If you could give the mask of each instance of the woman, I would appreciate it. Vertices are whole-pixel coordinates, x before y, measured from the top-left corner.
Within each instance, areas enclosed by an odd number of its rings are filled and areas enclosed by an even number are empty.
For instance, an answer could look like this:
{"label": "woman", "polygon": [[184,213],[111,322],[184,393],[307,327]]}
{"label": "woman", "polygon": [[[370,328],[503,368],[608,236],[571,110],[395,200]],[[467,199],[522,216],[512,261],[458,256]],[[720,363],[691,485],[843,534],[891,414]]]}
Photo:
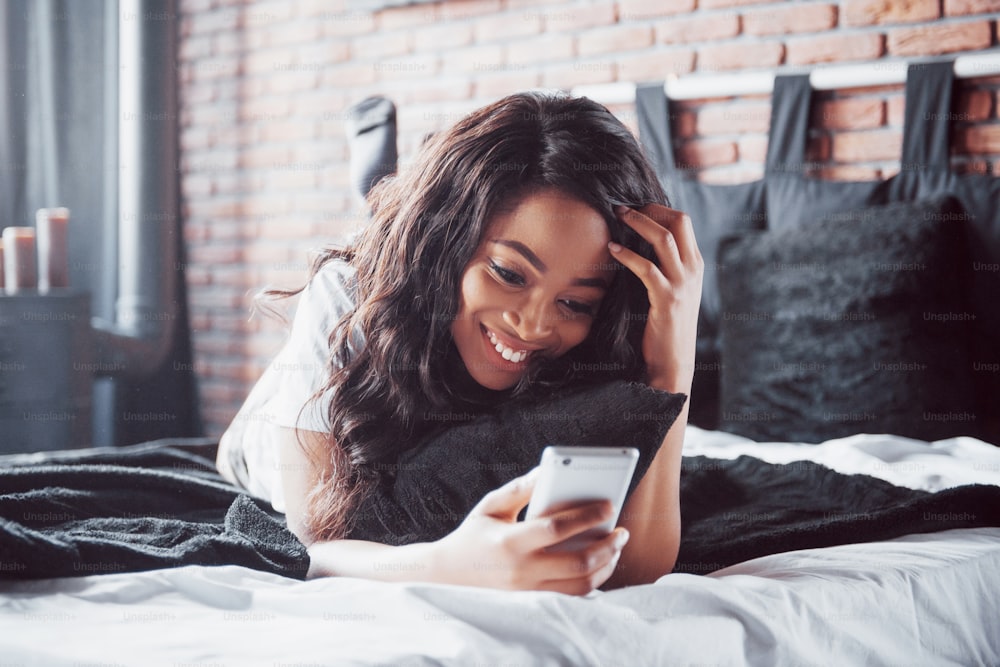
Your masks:
{"label": "woman", "polygon": [[438,415],[475,415],[514,397],[543,396],[564,385],[624,379],[642,381],[657,389],[688,394],[691,386],[703,264],[688,217],[667,207],[664,192],[632,134],[605,108],[586,99],[527,92],[508,97],[475,112],[429,141],[404,173],[381,181],[371,193],[372,221],[351,246],[321,256],[301,297],[289,341],[255,388],[220,444],[219,470],[286,511],[289,527],[310,547],[310,576],[356,576],[389,580],[423,580],[516,589],[540,589],[585,594],[597,587],[649,582],[672,569],[681,535],[678,494],[681,446],[687,409],[670,429],[654,461],[625,506],[618,529],[578,552],[550,553],[545,548],[600,523],[611,509],[606,502],[583,504],[545,518],[516,522],[531,494],[532,473],[488,493],[457,528],[439,542],[395,546],[346,539],[352,510],[403,453],[442,425]]}

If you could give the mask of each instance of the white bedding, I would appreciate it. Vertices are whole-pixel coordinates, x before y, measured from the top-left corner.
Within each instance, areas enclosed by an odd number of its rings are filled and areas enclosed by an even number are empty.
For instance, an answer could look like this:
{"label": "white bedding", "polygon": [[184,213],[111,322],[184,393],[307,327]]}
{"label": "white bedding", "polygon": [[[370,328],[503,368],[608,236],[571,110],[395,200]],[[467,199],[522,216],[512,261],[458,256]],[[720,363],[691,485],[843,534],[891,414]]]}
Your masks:
{"label": "white bedding", "polygon": [[[1000,528],[908,536],[890,541],[792,552],[756,559],[704,576],[671,573],[653,584],[577,598],[549,593],[514,593],[430,584],[385,584],[349,578],[300,582],[239,567],[189,567],[148,572],[0,584],[0,665],[271,665],[465,665],[499,667],[530,665],[1000,665],[1000,602],[995,590],[1000,564]],[[1000,484],[1000,449],[967,437],[930,444],[891,436],[859,435],[818,446],[750,442],[732,435],[690,428],[684,453],[723,457],[750,454],[769,461],[816,460],[844,472],[865,472],[901,485],[933,490],[972,482]]]}

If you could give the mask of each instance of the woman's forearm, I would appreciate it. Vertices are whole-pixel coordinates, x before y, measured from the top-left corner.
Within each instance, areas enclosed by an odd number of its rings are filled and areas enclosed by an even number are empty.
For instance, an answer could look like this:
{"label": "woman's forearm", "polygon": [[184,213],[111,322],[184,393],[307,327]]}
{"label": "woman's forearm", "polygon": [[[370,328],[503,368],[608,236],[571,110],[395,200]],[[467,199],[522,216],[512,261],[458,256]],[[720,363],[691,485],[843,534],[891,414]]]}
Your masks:
{"label": "woman's forearm", "polygon": [[337,540],[313,543],[308,549],[310,562],[307,578],[334,576],[353,577],[385,581],[438,581],[437,562],[433,543],[417,543],[401,546],[392,546],[374,542],[355,540]]}
{"label": "woman's forearm", "polygon": [[679,498],[679,483],[682,448],[688,413],[688,403],[668,431],[656,456],[622,511],[619,524],[628,529],[631,536],[623,552],[617,568],[605,587],[610,588],[649,583],[670,572],[675,564],[680,545],[681,521]]}

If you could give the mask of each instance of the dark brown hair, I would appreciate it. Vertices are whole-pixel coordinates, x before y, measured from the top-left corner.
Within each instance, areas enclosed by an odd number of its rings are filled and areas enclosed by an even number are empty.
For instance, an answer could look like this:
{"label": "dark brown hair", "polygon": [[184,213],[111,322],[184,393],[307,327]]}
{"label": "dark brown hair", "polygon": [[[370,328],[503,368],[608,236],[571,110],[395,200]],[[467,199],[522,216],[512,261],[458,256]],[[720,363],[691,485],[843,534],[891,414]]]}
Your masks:
{"label": "dark brown hair", "polygon": [[[475,385],[455,349],[449,326],[459,307],[459,282],[493,215],[534,191],[553,187],[586,203],[605,218],[613,240],[652,258],[651,248],[613,215],[616,203],[639,207],[651,202],[666,203],[665,193],[632,133],[604,107],[586,98],[532,92],[508,96],[469,115],[449,129],[431,137],[407,169],[380,182],[371,193],[372,220],[347,248],[328,249],[313,267],[313,276],[326,261],[345,261],[356,267],[358,287],[356,309],[344,316],[330,336],[331,358],[329,382],[317,396],[335,387],[329,413],[330,445],[316,464],[326,473],[309,497],[306,525],[311,539],[335,539],[349,534],[351,510],[382,478],[393,475],[399,455],[433,433],[442,422],[435,413],[475,415],[502,400],[536,398],[564,385],[641,378],[644,370],[639,344],[649,303],[643,285],[626,269],[619,270],[584,342],[559,359],[533,361],[519,384],[507,392],[491,392]],[[357,351],[349,343],[352,331],[364,335],[364,345]]]}

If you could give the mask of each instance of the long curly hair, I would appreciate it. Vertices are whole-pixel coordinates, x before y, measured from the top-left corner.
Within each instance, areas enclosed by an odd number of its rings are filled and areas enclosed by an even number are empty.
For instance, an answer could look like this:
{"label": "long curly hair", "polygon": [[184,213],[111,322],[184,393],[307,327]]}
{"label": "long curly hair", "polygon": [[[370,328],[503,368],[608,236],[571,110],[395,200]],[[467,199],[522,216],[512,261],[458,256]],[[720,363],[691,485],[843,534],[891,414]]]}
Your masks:
{"label": "long curly hair", "polygon": [[[645,372],[639,345],[648,307],[645,287],[624,267],[616,273],[586,340],[561,358],[532,360],[520,382],[509,391],[495,392],[479,387],[469,376],[453,342],[449,327],[459,308],[459,282],[496,212],[515,206],[520,199],[538,190],[555,188],[586,203],[605,218],[611,239],[652,259],[652,247],[614,216],[614,205],[638,206],[668,202],[659,180],[632,133],[604,107],[588,99],[550,93],[530,92],[511,95],[476,111],[425,142],[412,164],[395,176],[384,178],[369,195],[373,218],[347,247],[326,249],[313,265],[312,276],[328,261],[348,261],[357,271],[357,306],[341,319],[330,335],[330,378],[314,399],[335,388],[327,417],[331,428],[328,446],[314,462],[324,473],[308,499],[305,526],[311,540],[336,539],[350,533],[352,509],[384,479],[393,476],[398,455],[429,437],[442,422],[434,414],[476,415],[503,400],[531,400],[564,386],[623,379],[640,380]],[[365,337],[359,350],[351,343],[352,331]]]}

